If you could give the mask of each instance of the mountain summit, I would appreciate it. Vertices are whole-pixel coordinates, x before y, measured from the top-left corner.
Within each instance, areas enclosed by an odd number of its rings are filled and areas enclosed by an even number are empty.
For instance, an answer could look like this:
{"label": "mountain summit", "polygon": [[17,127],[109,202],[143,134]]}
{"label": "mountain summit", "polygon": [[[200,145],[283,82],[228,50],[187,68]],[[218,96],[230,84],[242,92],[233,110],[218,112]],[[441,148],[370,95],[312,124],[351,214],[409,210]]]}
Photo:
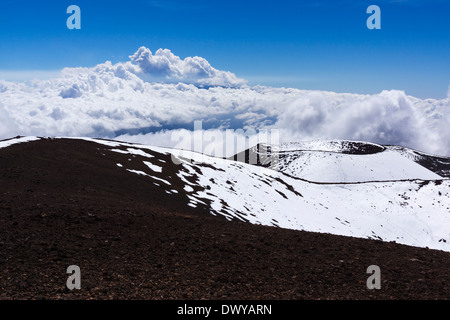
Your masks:
{"label": "mountain summit", "polygon": [[449,159],[430,156],[409,149],[348,142],[331,142],[292,144],[269,148],[271,160],[276,163],[274,155],[279,153],[279,171],[267,166],[211,157],[194,152],[89,138],[59,138],[20,137],[0,142],[0,243],[2,250],[0,256],[4,269],[0,276],[2,298],[63,297],[70,293],[60,289],[65,283],[65,269],[70,265],[79,265],[84,275],[85,290],[78,293],[80,297],[125,298],[255,298],[255,294],[262,298],[359,298],[373,296],[365,287],[365,269],[372,264],[382,265],[384,288],[392,288],[378,297],[411,297],[411,291],[418,297],[446,297],[450,259],[450,235],[447,227],[450,223],[450,180],[440,175]]}

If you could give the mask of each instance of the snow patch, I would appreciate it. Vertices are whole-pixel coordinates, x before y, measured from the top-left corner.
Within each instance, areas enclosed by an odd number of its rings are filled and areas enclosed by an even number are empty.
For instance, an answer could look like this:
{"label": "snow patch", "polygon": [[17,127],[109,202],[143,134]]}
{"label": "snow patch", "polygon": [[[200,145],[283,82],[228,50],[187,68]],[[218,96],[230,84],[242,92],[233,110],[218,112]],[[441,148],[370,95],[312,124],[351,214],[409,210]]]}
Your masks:
{"label": "snow patch", "polygon": [[5,148],[15,144],[23,143],[27,142],[40,140],[40,138],[33,136],[29,137],[23,137],[15,138],[3,141],[0,141],[0,148]]}
{"label": "snow patch", "polygon": [[162,167],[157,166],[149,162],[145,161],[143,161],[144,164],[149,167],[152,171],[161,173],[162,171]]}

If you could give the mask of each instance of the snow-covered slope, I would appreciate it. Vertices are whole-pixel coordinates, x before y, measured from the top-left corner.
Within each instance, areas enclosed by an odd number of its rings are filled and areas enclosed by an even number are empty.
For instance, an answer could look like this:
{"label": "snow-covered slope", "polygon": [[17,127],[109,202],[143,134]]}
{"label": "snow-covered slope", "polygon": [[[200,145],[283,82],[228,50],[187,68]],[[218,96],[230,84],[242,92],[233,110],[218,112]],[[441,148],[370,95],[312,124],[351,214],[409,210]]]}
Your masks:
{"label": "snow-covered slope", "polygon": [[26,142],[39,140],[40,138],[32,136],[28,137],[18,137],[10,139],[0,141],[0,149],[3,148],[8,147],[15,144],[22,143]]}
{"label": "snow-covered slope", "polygon": [[355,182],[378,181],[417,179],[432,180],[441,178],[440,176],[411,160],[394,151],[388,150],[379,153],[364,155],[344,154],[340,153],[313,151],[301,151],[285,152],[280,158],[280,170],[290,175],[312,181],[323,182]]}
{"label": "snow-covered slope", "polygon": [[[327,184],[302,180],[268,168],[210,157],[193,152],[89,139],[107,145],[114,152],[128,152],[131,157],[141,156],[148,169],[138,172],[129,170],[131,174],[138,174],[154,180],[154,184],[167,189],[168,193],[185,192],[188,196],[192,207],[207,206],[212,214],[254,223],[293,229],[328,233],[397,242],[414,246],[435,248],[450,251],[450,180],[440,178],[433,181],[414,179],[402,181]],[[159,160],[158,153],[165,155],[171,154],[175,163],[163,163]],[[117,165],[120,170],[126,170],[127,163],[122,163]],[[166,172],[172,172],[175,165],[177,169],[175,175],[167,175]],[[181,188],[176,188],[180,179],[183,183]]]}
{"label": "snow-covered slope", "polygon": [[[86,138],[85,140],[97,143],[106,152],[126,154],[125,159],[119,163],[114,163],[118,170],[124,170],[143,179],[150,179],[154,185],[165,190],[169,194],[186,194],[189,200],[188,206],[208,209],[211,214],[224,216],[229,219],[237,219],[252,223],[293,229],[391,241],[414,246],[432,248],[450,251],[450,180],[439,177],[433,181],[433,174],[422,171],[427,180],[408,177],[410,173],[421,173],[415,165],[407,167],[405,161],[396,166],[397,170],[404,169],[398,176],[394,169],[383,173],[379,167],[376,173],[385,175],[392,181],[383,181],[374,174],[376,182],[348,182],[328,183],[308,181],[266,167],[210,157],[193,152]],[[387,164],[389,159],[399,159],[392,150],[384,149],[369,155],[386,157]],[[354,154],[346,154],[353,157],[351,162],[359,165],[360,170],[365,169],[362,163],[370,158],[359,158]],[[327,158],[335,154],[327,149],[322,158],[317,156],[315,162],[326,161],[330,164]],[[348,178],[352,172],[350,167],[340,166],[347,170],[344,175],[335,175],[336,178]],[[396,181],[392,179],[399,176],[409,180]],[[143,163],[138,168],[130,166],[137,163]],[[327,166],[322,166],[321,173],[332,174],[323,170]],[[377,164],[374,159],[367,168]],[[362,173],[355,171],[358,178]]]}
{"label": "snow-covered slope", "polygon": [[411,149],[397,146],[386,146],[387,150],[392,150],[413,161],[427,168],[441,176],[444,177],[450,178],[450,158],[442,157],[434,155],[426,154],[426,153]]}
{"label": "snow-covered slope", "polygon": [[[271,162],[270,167],[283,172],[291,176],[311,181],[337,183],[403,180],[418,179],[428,180],[441,179],[441,176],[420,164],[425,157],[415,154],[413,150],[402,148],[387,147],[371,143],[348,141],[326,141],[321,140],[297,143],[285,143],[278,146],[270,146],[272,153],[268,158]],[[259,146],[250,149],[251,153],[263,155],[264,151],[259,151]],[[273,160],[276,155],[277,161]]]}

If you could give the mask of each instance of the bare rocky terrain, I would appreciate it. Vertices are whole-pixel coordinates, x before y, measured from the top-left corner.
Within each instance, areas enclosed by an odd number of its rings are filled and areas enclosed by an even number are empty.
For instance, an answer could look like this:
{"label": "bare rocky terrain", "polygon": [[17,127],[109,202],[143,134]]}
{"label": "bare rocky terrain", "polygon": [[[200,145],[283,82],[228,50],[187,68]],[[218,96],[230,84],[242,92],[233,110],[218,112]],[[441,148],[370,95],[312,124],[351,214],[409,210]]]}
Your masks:
{"label": "bare rocky terrain", "polygon": [[[156,300],[189,299],[277,299],[290,300],[313,299],[450,299],[450,252],[401,245],[396,243],[292,230],[252,224],[211,215],[207,206],[188,207],[189,200],[183,193],[168,194],[145,177],[119,170],[116,163],[127,161],[127,155],[109,151],[105,146],[86,141],[67,139],[44,139],[0,149],[0,284],[0,299],[133,299]],[[66,268],[71,265],[77,265],[81,268],[82,289],[70,291],[66,287]],[[368,290],[366,268],[372,264],[381,267],[381,290]]]}

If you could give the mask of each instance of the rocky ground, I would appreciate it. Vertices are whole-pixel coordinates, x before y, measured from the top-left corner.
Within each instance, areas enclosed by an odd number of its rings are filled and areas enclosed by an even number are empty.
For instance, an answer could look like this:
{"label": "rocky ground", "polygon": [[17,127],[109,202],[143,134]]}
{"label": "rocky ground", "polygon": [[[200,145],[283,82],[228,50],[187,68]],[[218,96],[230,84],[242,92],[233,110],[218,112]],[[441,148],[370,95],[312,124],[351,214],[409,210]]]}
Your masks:
{"label": "rocky ground", "polygon": [[[88,141],[57,139],[48,139],[10,146],[0,151],[0,299],[143,299],[148,300],[187,299],[450,299],[450,253],[378,241],[282,229],[226,220],[209,214],[205,208],[195,209],[187,206],[187,198],[183,195],[167,195],[143,177],[119,169],[106,159],[125,155],[107,151],[100,145]],[[67,268],[72,264],[81,268],[81,289],[71,291],[66,288]],[[378,265],[381,269],[381,290],[368,290],[366,268],[371,265]]]}

